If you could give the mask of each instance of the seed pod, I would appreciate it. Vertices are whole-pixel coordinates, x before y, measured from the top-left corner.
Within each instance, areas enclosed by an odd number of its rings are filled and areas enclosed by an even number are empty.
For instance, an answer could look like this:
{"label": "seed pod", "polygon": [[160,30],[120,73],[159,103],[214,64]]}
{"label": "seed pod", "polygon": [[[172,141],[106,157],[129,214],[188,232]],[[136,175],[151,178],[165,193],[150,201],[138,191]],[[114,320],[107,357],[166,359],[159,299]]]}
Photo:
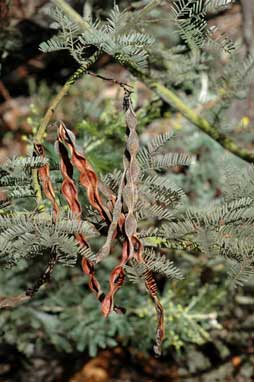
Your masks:
{"label": "seed pod", "polygon": [[[53,209],[53,220],[55,223],[59,215],[60,211],[59,207],[57,203],[52,183],[50,177],[50,171],[48,163],[46,165],[39,167],[38,172],[39,178],[42,184],[42,188],[45,195],[50,201],[52,205]],[[26,296],[32,297],[40,288],[43,285],[48,282],[56,264],[57,264],[57,257],[56,253],[51,253],[47,266],[45,270],[35,284],[30,288],[26,289]],[[45,157],[45,152],[43,146],[40,144],[34,144],[34,155],[42,158],[43,160]]]}
{"label": "seed pod", "polygon": [[[129,259],[133,257],[140,263],[144,262],[142,254],[143,250],[143,246],[137,235],[137,222],[134,214],[134,210],[138,199],[138,183],[140,170],[137,159],[137,155],[139,148],[139,142],[136,130],[137,123],[135,114],[133,110],[129,92],[126,91],[124,97],[123,108],[125,112],[126,119],[127,135],[128,136],[123,160],[124,166],[124,179],[121,188],[122,198],[127,208],[127,212],[124,219],[123,229],[126,239],[123,245],[121,262],[112,270],[110,278],[110,291],[106,296],[102,305],[103,314],[107,316],[112,309],[114,296],[117,291],[122,285],[124,281],[124,266]],[[157,357],[161,355],[161,347],[164,335],[164,315],[163,308],[157,296],[157,285],[150,271],[145,273],[145,281],[146,287],[155,305],[157,316],[157,327],[154,351]]]}
{"label": "seed pod", "polygon": [[125,218],[123,214],[122,213],[122,192],[124,184],[125,173],[124,172],[120,182],[117,198],[114,204],[112,216],[112,220],[108,230],[107,237],[106,241],[102,247],[98,252],[96,256],[96,261],[97,263],[109,255],[111,244],[117,234],[117,228],[120,223],[120,230],[122,230],[122,227],[123,223],[121,223],[122,219],[124,223]]}
{"label": "seed pod", "polygon": [[[121,260],[119,264],[112,270],[109,281],[110,289],[102,305],[102,312],[107,317],[112,310],[114,296],[117,291],[122,285],[124,281],[124,266],[130,258],[134,256],[134,252],[133,241],[136,236],[137,223],[135,218],[134,211],[135,206],[138,199],[138,185],[139,169],[138,162],[136,158],[139,147],[139,142],[136,130],[136,117],[133,111],[129,92],[125,91],[123,103],[123,107],[126,116],[127,138],[126,147],[123,160],[124,170],[118,192],[118,195],[116,205],[118,208],[117,213],[113,219],[115,229],[117,218],[118,220],[118,226],[126,238],[123,244]],[[110,249],[109,239],[106,243],[107,247],[103,248],[99,253],[101,259]],[[120,214],[120,208],[122,208],[122,199],[127,208],[127,214]],[[113,229],[110,233],[112,238]]]}
{"label": "seed pod", "polygon": [[89,202],[99,213],[103,220],[111,221],[111,216],[107,207],[103,203],[99,194],[98,187],[98,180],[97,176],[92,167],[85,157],[80,153],[76,150],[75,143],[73,138],[73,134],[70,130],[66,128],[62,121],[58,129],[58,138],[59,142],[66,144],[71,153],[71,160],[74,166],[76,167],[80,174],[80,178],[79,179],[82,186],[87,189],[87,194]]}
{"label": "seed pod", "polygon": [[156,332],[155,343],[154,347],[153,347],[155,355],[158,357],[161,355],[161,351],[162,343],[164,336],[164,315],[163,308],[157,296],[157,287],[156,282],[150,271],[148,271],[144,273],[145,279],[145,284],[148,291],[152,299],[153,299],[157,314],[157,321],[158,323]]}
{"label": "seed pod", "polygon": [[[76,217],[77,219],[81,219],[81,212],[82,214],[81,206],[78,199],[78,192],[75,184],[72,178],[73,174],[73,167],[70,161],[67,150],[60,137],[58,137],[58,147],[60,158],[60,167],[62,175],[63,175],[62,192],[68,204],[71,211]],[[82,258],[82,268],[85,274],[87,274],[89,278],[89,286],[91,290],[95,293],[98,300],[101,300],[103,294],[100,285],[94,276],[95,272],[93,263],[85,258]],[[81,247],[88,246],[88,243],[84,235],[80,234],[75,235],[76,240],[80,243]]]}
{"label": "seed pod", "polygon": [[117,291],[122,285],[124,281],[125,276],[123,267],[126,263],[128,259],[128,245],[126,240],[123,244],[122,251],[122,258],[120,264],[119,264],[115,267],[111,273],[109,282],[110,284],[110,289],[103,301],[101,307],[102,312],[106,318],[109,314],[110,314],[113,309],[114,305],[114,296]]}
{"label": "seed pod", "polygon": [[[53,219],[55,222],[58,216],[60,211],[57,203],[54,191],[50,177],[50,172],[49,165],[48,163],[38,169],[38,172],[39,178],[42,184],[42,188],[45,195],[50,201],[52,205],[53,209]],[[43,160],[45,157],[45,152],[43,146],[40,144],[34,144],[34,151],[35,155],[41,157]]]}
{"label": "seed pod", "polygon": [[138,200],[138,186],[139,174],[140,172],[138,162],[136,157],[139,149],[139,141],[138,136],[136,130],[137,123],[135,114],[133,109],[129,91],[125,91],[123,106],[125,113],[126,124],[127,130],[127,137],[126,148],[123,159],[125,172],[125,184],[123,188],[123,201],[127,208],[127,213],[125,218],[124,229],[125,233],[127,237],[129,250],[128,257],[129,258],[133,257],[134,253],[133,246],[133,238],[136,234],[137,224],[134,213],[134,209]]}

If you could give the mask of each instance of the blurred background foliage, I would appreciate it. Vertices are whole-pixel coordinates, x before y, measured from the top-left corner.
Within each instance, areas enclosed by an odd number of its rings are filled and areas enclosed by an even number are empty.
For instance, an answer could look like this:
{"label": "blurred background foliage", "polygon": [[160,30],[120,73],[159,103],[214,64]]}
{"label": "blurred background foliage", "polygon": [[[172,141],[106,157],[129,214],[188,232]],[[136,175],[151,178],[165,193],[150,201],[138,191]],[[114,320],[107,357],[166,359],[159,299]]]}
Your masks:
{"label": "blurred background foliage", "polygon": [[[70,376],[76,372],[75,381],[109,381],[114,379],[133,381],[178,381],[182,380],[206,382],[230,380],[248,382],[253,380],[253,296],[254,284],[251,278],[243,288],[233,289],[227,280],[224,260],[178,250],[164,249],[183,271],[185,279],[180,281],[158,279],[166,320],[166,336],[163,359],[156,361],[150,356],[154,336],[155,318],[153,308],[143,285],[135,285],[128,281],[128,286],[121,289],[116,299],[126,302],[127,313],[122,316],[112,314],[106,321],[101,315],[99,306],[88,290],[87,280],[78,267],[57,267],[49,284],[29,303],[12,309],[2,310],[0,316],[1,354],[0,375],[4,381],[58,381],[73,380]],[[1,58],[0,105],[0,162],[5,162],[8,157],[31,154],[33,137],[52,97],[76,67],[76,63],[64,51],[43,55],[38,49],[39,44],[53,35],[52,22],[47,17],[50,1],[9,1],[1,3],[0,54]],[[174,88],[193,109],[200,107],[200,112],[243,146],[253,151],[253,81],[240,93],[240,83],[230,97],[206,109],[207,102],[213,102],[219,83],[217,79],[229,61],[229,54],[222,50],[205,50],[195,63],[192,56],[188,62],[183,39],[168,16],[168,3],[165,7],[158,7],[152,11],[152,21],[140,27],[148,29],[159,43],[155,45],[150,64],[155,76]],[[171,130],[175,135],[167,145],[166,151],[188,152],[196,157],[194,164],[186,168],[176,166],[162,173],[185,191],[185,206],[206,206],[223,198],[226,171],[229,166],[241,173],[247,166],[244,162],[224,149],[155,95],[140,82],[134,81],[127,71],[105,54],[92,69],[110,77],[115,77],[134,86],[134,106],[137,111],[138,127],[141,143],[145,146],[155,135]],[[122,167],[122,153],[124,146],[125,121],[121,111],[122,94],[117,85],[89,76],[84,76],[70,90],[57,109],[54,120],[62,119],[78,136],[78,144],[98,173],[102,175]],[[209,14],[209,22],[218,26],[238,44],[239,66],[247,51],[244,36],[243,2],[237,2],[228,9]],[[0,296],[11,296],[21,292],[40,275],[43,264],[36,262],[29,266],[24,261],[14,269],[0,271]],[[114,1],[70,1],[77,12],[87,12],[105,19]],[[45,145],[51,168],[58,169],[58,161],[53,146],[56,137],[54,121],[49,126]],[[99,269],[99,280],[106,285],[108,272],[117,262],[112,255]],[[146,5],[147,1],[123,1],[118,2],[121,9],[137,10]],[[21,209],[34,207],[28,198],[14,203]],[[91,373],[91,359],[100,362]],[[206,89],[207,73],[214,76]],[[228,77],[232,76],[232,69],[228,67]],[[122,360],[129,366],[118,366]],[[60,186],[61,179],[55,181]]]}

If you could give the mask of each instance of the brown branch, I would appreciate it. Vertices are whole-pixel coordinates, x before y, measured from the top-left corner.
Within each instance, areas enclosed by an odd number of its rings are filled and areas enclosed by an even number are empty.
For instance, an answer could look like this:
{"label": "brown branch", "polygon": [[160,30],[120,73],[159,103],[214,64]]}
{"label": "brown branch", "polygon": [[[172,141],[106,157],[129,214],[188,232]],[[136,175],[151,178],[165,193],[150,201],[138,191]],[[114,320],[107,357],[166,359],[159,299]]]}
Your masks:
{"label": "brown branch", "polygon": [[20,304],[21,304],[31,299],[31,296],[29,296],[24,293],[17,296],[7,297],[0,297],[0,309],[7,308],[13,308]]}

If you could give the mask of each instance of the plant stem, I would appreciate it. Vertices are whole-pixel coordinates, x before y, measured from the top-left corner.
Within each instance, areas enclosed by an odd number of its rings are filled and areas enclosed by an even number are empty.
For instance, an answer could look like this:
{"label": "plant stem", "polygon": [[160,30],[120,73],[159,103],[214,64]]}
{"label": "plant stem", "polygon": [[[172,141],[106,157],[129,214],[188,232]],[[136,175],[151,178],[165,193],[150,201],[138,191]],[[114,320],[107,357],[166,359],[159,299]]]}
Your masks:
{"label": "plant stem", "polygon": [[42,143],[45,132],[46,132],[47,126],[51,119],[55,111],[55,110],[61,101],[63,97],[67,94],[70,88],[88,69],[91,65],[95,63],[98,58],[101,52],[97,51],[86,61],[86,63],[76,70],[73,75],[69,78],[59,92],[52,100],[42,120],[39,128],[35,136],[34,140],[37,144]]}
{"label": "plant stem", "polygon": [[138,12],[138,16],[141,18],[143,17],[153,9],[159,5],[161,2],[162,4],[162,0],[153,0],[151,1],[142,9]]}
{"label": "plant stem", "polygon": [[207,120],[198,114],[181,100],[173,91],[167,88],[163,85],[159,83],[146,78],[144,81],[156,94],[168,104],[172,106],[183,115],[191,122],[201,130],[209,136],[219,144],[225,149],[247,162],[254,162],[254,154],[243,148],[237,145],[232,139],[221,132],[214,126],[210,124]]}
{"label": "plant stem", "polygon": [[158,82],[153,79],[147,74],[141,71],[136,68],[129,67],[129,70],[138,78],[144,83],[152,90],[165,102],[169,105],[173,107],[179,112],[188,120],[209,136],[219,144],[225,149],[240,158],[247,162],[252,163],[254,160],[254,154],[245,149],[240,147],[229,137],[223,133],[218,130],[215,126],[210,124],[208,120],[201,116],[180,99],[173,91],[162,84]]}
{"label": "plant stem", "polygon": [[[230,138],[218,130],[215,126],[210,124],[204,117],[202,117],[193,110],[177,96],[174,92],[152,78],[147,74],[128,64],[128,68],[133,75],[134,75],[147,85],[151,89],[158,94],[161,99],[168,104],[172,106],[183,115],[187,119],[201,130],[208,135],[225,149],[247,162],[253,163],[254,159],[254,154],[240,147]],[[74,10],[63,0],[54,0],[55,3],[67,14],[70,19],[79,24],[82,30],[87,30],[89,27],[88,23]],[[161,2],[158,0],[153,0],[140,11],[142,16],[142,12],[146,13]]]}
{"label": "plant stem", "polygon": [[36,199],[38,212],[43,212],[44,210],[44,206],[43,201],[42,194],[39,181],[38,178],[38,169],[32,169],[32,178],[33,188],[35,193],[35,197]]}

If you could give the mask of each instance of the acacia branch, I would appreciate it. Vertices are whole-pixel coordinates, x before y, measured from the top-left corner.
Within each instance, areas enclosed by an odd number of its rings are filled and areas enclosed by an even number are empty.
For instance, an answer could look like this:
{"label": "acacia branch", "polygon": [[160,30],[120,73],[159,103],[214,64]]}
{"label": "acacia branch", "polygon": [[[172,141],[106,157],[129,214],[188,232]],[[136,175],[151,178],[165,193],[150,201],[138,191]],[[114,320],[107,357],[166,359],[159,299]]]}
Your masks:
{"label": "acacia branch", "polygon": [[217,129],[214,125],[210,124],[208,120],[201,116],[192,109],[185,103],[171,90],[166,87],[162,84],[142,75],[144,83],[151,89],[165,102],[173,107],[179,112],[188,120],[209,136],[219,144],[225,149],[240,158],[247,162],[253,163],[254,159],[254,154],[243,148],[237,145],[234,140]]}
{"label": "acacia branch", "polygon": [[142,9],[138,12],[138,16],[141,18],[142,18],[148,13],[156,7],[162,3],[162,0],[153,0],[151,1]]}
{"label": "acacia branch", "polygon": [[[179,112],[188,120],[209,136],[228,151],[247,162],[253,163],[254,159],[254,154],[239,146],[229,137],[220,131],[206,119],[198,114],[179,98],[175,92],[167,87],[151,78],[149,74],[142,72],[129,63],[125,64],[132,74],[144,83],[169,105],[175,108]],[[86,30],[90,27],[84,19],[63,0],[54,0],[55,3],[67,14],[69,18],[78,23],[82,30]],[[152,0],[144,9],[145,13],[161,2],[157,0]]]}
{"label": "acacia branch", "polygon": [[81,67],[77,69],[65,83],[56,96],[52,100],[42,120],[39,128],[35,136],[34,141],[38,144],[42,143],[44,135],[46,131],[48,124],[53,116],[54,113],[57,107],[63,98],[68,92],[71,86],[79,79],[80,79],[83,74],[86,73],[90,66],[96,62],[100,55],[100,51],[96,51]]}

